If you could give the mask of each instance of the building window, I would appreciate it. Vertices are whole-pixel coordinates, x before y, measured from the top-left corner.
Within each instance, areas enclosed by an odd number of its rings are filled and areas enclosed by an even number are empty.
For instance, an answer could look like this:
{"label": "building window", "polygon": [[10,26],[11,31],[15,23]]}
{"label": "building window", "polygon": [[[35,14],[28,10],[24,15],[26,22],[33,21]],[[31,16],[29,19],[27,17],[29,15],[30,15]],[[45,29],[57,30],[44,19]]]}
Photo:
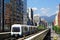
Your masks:
{"label": "building window", "polygon": [[4,0],[4,3],[10,3],[10,0]]}

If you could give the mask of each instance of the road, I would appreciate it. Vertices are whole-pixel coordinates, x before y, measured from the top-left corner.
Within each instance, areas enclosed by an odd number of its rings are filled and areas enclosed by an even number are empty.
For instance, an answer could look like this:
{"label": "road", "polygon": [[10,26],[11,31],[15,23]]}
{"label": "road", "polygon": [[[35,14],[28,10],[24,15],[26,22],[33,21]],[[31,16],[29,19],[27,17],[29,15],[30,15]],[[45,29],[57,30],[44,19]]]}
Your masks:
{"label": "road", "polygon": [[51,40],[60,40],[60,35],[55,33],[53,30],[51,33],[51,38],[52,36]]}
{"label": "road", "polygon": [[56,31],[52,30],[52,25],[51,28],[51,40],[60,40],[60,35],[56,33],[54,32]]}

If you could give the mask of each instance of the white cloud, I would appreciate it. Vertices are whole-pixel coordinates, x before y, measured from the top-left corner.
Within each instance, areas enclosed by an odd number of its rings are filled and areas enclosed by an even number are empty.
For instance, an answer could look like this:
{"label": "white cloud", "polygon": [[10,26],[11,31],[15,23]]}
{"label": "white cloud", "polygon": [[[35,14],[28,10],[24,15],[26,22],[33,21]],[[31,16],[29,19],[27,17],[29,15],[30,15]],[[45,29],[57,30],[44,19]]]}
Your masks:
{"label": "white cloud", "polygon": [[35,11],[38,9],[35,7],[31,8]]}
{"label": "white cloud", "polygon": [[40,14],[36,13],[38,14],[34,14],[33,16],[40,16]]}
{"label": "white cloud", "polygon": [[48,16],[49,15],[50,9],[51,8],[41,8],[40,11],[42,14],[40,15],[42,15],[45,16],[43,15]]}
{"label": "white cloud", "polygon": [[43,13],[48,13],[50,8],[42,8],[39,10]]}
{"label": "white cloud", "polygon": [[50,15],[58,14],[59,11],[58,10],[53,13]]}
{"label": "white cloud", "polygon": [[59,11],[58,10],[54,13],[58,13]]}

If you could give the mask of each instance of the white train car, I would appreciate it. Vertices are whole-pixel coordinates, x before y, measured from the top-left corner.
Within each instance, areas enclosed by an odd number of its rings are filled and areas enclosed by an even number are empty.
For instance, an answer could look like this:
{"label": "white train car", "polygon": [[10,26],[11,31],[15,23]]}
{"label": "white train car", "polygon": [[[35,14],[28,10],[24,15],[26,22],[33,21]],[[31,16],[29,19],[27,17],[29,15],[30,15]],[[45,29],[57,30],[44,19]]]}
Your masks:
{"label": "white train car", "polygon": [[16,36],[21,37],[24,35],[28,35],[32,33],[34,33],[34,32],[36,28],[35,26],[26,25],[14,24],[13,26],[12,24],[11,31],[11,36],[13,36],[18,37]]}

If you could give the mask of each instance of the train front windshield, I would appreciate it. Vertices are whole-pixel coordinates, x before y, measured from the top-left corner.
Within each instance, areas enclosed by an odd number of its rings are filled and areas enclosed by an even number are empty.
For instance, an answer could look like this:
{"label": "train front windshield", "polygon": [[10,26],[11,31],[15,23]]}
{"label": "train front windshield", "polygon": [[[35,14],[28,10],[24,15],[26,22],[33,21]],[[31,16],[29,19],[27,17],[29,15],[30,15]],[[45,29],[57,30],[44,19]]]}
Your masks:
{"label": "train front windshield", "polygon": [[12,31],[15,32],[20,32],[20,28],[18,27],[13,27]]}

